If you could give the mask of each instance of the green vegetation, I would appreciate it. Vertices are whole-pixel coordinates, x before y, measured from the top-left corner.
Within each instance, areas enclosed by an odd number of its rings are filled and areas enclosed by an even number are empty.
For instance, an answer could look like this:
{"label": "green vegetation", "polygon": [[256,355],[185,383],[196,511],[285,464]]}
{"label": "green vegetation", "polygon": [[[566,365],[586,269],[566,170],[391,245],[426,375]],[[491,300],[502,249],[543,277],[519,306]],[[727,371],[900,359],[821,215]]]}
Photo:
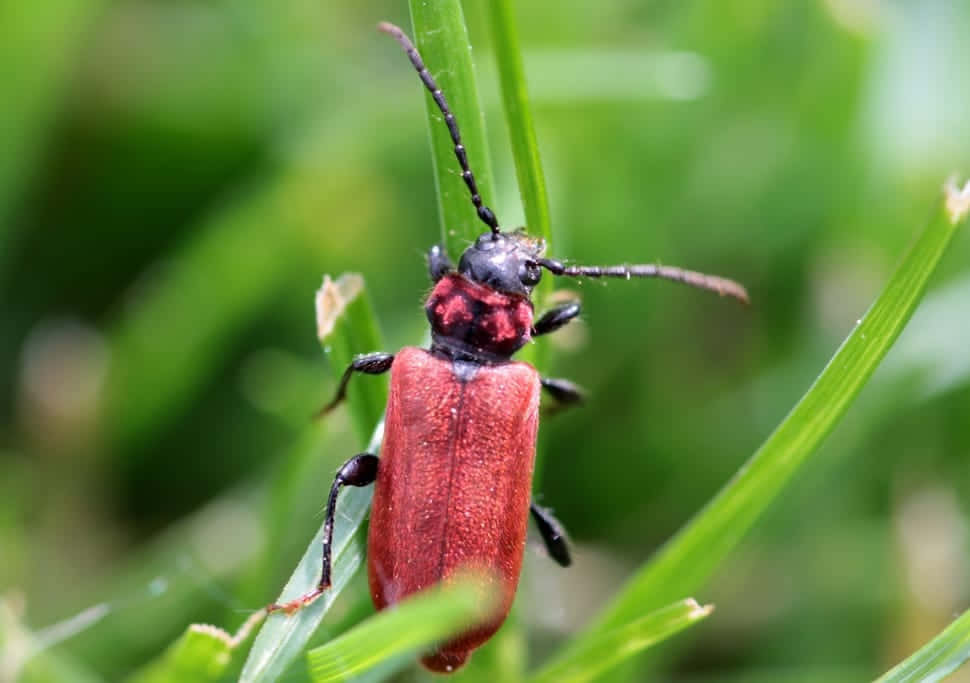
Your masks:
{"label": "green vegetation", "polygon": [[[398,45],[373,27],[388,19],[412,33],[456,113],[482,193],[506,229],[526,222],[558,258],[594,264],[661,261],[737,278],[752,291],[751,308],[660,282],[544,282],[541,300],[564,288],[583,296],[584,319],[527,350],[546,375],[569,377],[588,389],[587,405],[543,420],[537,492],[571,531],[577,562],[566,572],[530,549],[514,616],[455,680],[642,680],[650,670],[671,681],[932,681],[949,674],[966,659],[967,608],[970,412],[970,238],[956,215],[970,200],[954,185],[941,203],[939,189],[952,172],[970,172],[970,92],[963,86],[970,10],[940,0],[902,5],[851,2],[512,3],[415,2],[392,9],[373,3],[57,1],[0,9],[0,137],[0,497],[0,681],[427,680],[412,656],[476,607],[458,587],[374,616],[361,572],[368,489],[344,492],[336,533],[335,590],[292,617],[259,618],[263,604],[308,590],[319,572],[322,511],[335,467],[378,437],[387,379],[357,377],[346,407],[315,421],[351,354],[424,343],[425,249],[443,239],[453,255],[482,229],[464,193],[446,131]],[[313,301],[323,274],[362,273],[342,279],[334,328],[318,342]]]}

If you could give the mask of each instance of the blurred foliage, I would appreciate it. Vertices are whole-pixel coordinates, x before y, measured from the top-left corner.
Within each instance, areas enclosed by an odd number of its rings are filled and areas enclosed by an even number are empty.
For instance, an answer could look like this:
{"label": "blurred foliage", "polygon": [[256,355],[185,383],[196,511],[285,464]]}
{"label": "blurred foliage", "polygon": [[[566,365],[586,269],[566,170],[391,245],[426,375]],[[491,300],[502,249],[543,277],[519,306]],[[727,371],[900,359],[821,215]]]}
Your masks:
{"label": "blurred foliage", "polygon": [[[373,29],[381,18],[406,26],[406,3],[221,0],[5,3],[0,14],[0,436],[0,591],[24,607],[18,618],[35,634],[102,603],[106,615],[49,648],[47,670],[78,670],[87,679],[117,680],[157,661],[193,620],[234,628],[278,593],[316,527],[334,468],[363,445],[340,410],[322,426],[307,424],[335,387],[314,335],[313,294],[324,272],[363,272],[390,349],[421,342],[425,324],[420,301],[428,286],[422,253],[440,237],[420,84],[395,44]],[[750,287],[750,310],[660,282],[559,283],[583,296],[585,321],[549,338],[551,373],[587,387],[587,406],[543,422],[543,497],[572,532],[578,561],[567,573],[530,551],[520,601],[534,663],[589,620],[622,579],[710,498],[789,410],[864,311],[936,203],[941,178],[970,169],[969,6],[944,0],[752,0],[743,3],[603,0],[517,3],[518,24],[553,225],[552,255],[582,263],[659,260],[734,277]],[[854,680],[877,676],[928,640],[969,602],[970,378],[965,341],[970,335],[970,237],[959,233],[924,304],[876,377],[815,460],[697,596],[718,611],[665,649],[666,680]],[[506,227],[523,222],[483,6],[465,4],[492,160],[495,197],[486,197]],[[367,614],[365,588],[358,580],[323,624],[333,634]],[[288,488],[292,513],[281,540],[277,514]],[[323,445],[312,464],[304,452],[310,442]]]}

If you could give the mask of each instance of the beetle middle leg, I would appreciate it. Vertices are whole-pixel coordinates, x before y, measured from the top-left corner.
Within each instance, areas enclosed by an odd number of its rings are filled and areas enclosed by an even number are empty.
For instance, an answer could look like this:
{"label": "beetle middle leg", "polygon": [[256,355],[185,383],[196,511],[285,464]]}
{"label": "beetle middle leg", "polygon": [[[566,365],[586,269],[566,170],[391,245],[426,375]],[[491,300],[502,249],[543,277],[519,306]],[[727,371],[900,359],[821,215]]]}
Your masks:
{"label": "beetle middle leg", "polygon": [[328,414],[345,399],[347,386],[352,375],[356,372],[373,375],[385,373],[391,368],[394,358],[394,354],[382,352],[375,352],[356,356],[343,373],[335,397],[317,413],[318,417]]}
{"label": "beetle middle leg", "polygon": [[533,501],[530,504],[530,510],[548,553],[561,567],[568,567],[571,563],[571,557],[563,525],[552,514],[550,510],[542,507]]}
{"label": "beetle middle leg", "polygon": [[327,504],[324,528],[321,578],[315,589],[289,602],[272,604],[267,607],[268,614],[280,610],[291,613],[310,603],[331,586],[331,569],[333,530],[337,498],[341,488],[346,485],[361,487],[372,484],[377,478],[379,460],[377,456],[367,453],[361,453],[348,460],[338,471],[331,488]]}
{"label": "beetle middle leg", "polygon": [[581,388],[570,380],[559,378],[548,378],[544,377],[540,379],[542,388],[554,399],[560,407],[565,407],[582,403],[585,399],[585,394]]}
{"label": "beetle middle leg", "polygon": [[[535,323],[532,330],[533,337],[551,333],[559,329],[577,317],[581,311],[580,301],[572,300],[551,309],[542,315]],[[578,386],[569,380],[554,378],[542,378],[541,382],[543,389],[556,400],[556,407],[551,411],[545,412],[555,412],[559,409],[581,403],[584,399],[584,393]]]}

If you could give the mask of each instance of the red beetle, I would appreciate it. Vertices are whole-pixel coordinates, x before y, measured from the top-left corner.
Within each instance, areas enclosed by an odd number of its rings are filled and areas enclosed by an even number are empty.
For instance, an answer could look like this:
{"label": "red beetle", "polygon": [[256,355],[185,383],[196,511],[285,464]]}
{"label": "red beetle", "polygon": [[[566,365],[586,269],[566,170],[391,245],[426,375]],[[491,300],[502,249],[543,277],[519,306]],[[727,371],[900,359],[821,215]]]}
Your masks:
{"label": "red beetle", "polygon": [[516,592],[525,545],[527,518],[530,511],[551,556],[564,567],[571,563],[562,527],[548,511],[531,502],[531,486],[541,388],[563,404],[579,401],[581,392],[568,380],[542,378],[531,365],[511,360],[511,356],[534,337],[558,330],[581,312],[576,300],[555,307],[534,321],[530,295],[545,269],[557,276],[614,277],[653,277],[677,281],[748,302],[746,290],[735,281],[672,267],[655,265],[569,266],[543,257],[544,244],[520,231],[502,232],[493,211],[484,205],[466,157],[455,118],[413,44],[400,28],[383,22],[378,27],[399,41],[440,109],[455,145],[455,153],[479,217],[490,229],[462,254],[457,271],[439,245],[431,248],[427,261],[435,286],[424,307],[433,331],[431,349],[405,348],[396,354],[372,353],[356,357],[344,373],[336,397],[323,411],[329,411],[344,398],[348,381],[354,373],[377,374],[392,371],[381,458],[364,452],[342,465],[331,488],[326,512],[322,576],[316,589],[286,604],[273,604],[267,609],[292,611],[306,605],[330,586],[331,548],[336,499],[342,485],[363,486],[376,482],[368,540],[368,578],[374,604],[380,610],[454,575],[460,569],[477,566],[498,582],[499,603],[491,619],[474,625],[420,660],[430,670],[450,673],[463,665],[472,651],[490,638],[504,621]]}

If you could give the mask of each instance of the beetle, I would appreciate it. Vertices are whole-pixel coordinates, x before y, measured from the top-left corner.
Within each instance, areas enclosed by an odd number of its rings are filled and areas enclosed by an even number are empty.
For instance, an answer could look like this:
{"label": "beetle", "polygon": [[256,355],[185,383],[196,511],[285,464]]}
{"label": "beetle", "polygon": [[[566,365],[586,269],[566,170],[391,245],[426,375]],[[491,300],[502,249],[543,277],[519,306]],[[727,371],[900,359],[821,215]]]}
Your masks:
{"label": "beetle", "polygon": [[556,331],[581,314],[579,301],[563,302],[535,319],[530,295],[545,270],[555,276],[599,278],[659,278],[683,283],[748,303],[746,288],[732,280],[674,267],[657,265],[578,266],[543,257],[545,244],[521,231],[501,231],[495,213],[483,203],[453,113],[414,45],[399,27],[383,22],[377,27],[400,43],[443,116],[454,145],[454,152],[478,217],[488,228],[462,255],[456,270],[441,245],[430,248],[427,267],[434,286],[424,306],[432,337],[430,349],[404,348],[396,354],[372,353],[356,356],[342,375],[335,397],[321,412],[329,412],[344,399],[350,378],[357,373],[375,375],[391,371],[382,454],[361,453],[348,460],[338,471],[329,493],[326,511],[321,578],[315,589],[290,602],[269,605],[268,610],[292,612],[308,604],[330,587],[332,537],[337,497],[343,487],[375,484],[368,539],[368,580],[373,602],[380,611],[471,566],[484,570],[497,582],[498,606],[489,616],[420,659],[432,671],[453,672],[463,665],[472,651],[488,640],[505,620],[515,594],[521,569],[529,514],[533,517],[550,556],[563,567],[571,562],[564,529],[551,513],[530,500],[541,389],[563,405],[580,401],[580,389],[569,380],[544,378],[529,364],[512,360],[513,355],[533,338]]}

